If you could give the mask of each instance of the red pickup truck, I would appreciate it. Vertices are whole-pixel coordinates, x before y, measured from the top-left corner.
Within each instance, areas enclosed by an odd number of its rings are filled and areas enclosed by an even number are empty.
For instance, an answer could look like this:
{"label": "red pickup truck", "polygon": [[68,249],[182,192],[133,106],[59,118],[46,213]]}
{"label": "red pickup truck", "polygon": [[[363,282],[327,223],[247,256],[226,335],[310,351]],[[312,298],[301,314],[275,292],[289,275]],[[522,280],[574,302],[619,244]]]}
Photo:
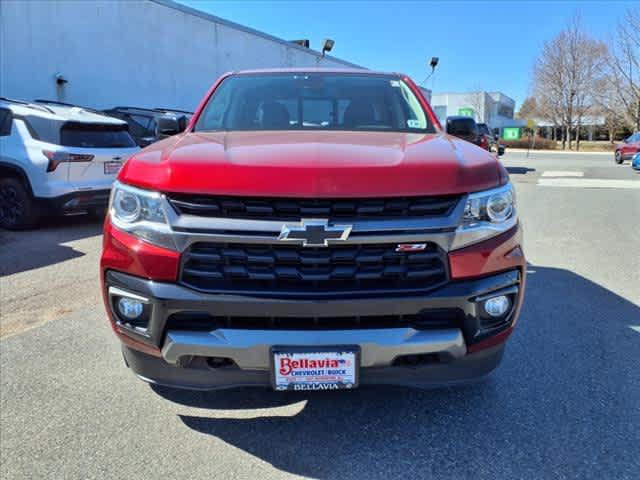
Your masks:
{"label": "red pickup truck", "polygon": [[152,145],[127,160],[115,183],[105,224],[101,271],[104,299],[111,326],[121,341],[126,364],[143,380],[172,387],[211,389],[239,386],[270,386],[278,391],[353,388],[361,384],[400,384],[420,387],[465,382],[486,375],[498,365],[523,303],[526,267],[513,187],[504,168],[490,152],[445,133],[419,89],[407,76],[356,70],[286,70],[238,71],[223,75],[207,93],[185,132]]}

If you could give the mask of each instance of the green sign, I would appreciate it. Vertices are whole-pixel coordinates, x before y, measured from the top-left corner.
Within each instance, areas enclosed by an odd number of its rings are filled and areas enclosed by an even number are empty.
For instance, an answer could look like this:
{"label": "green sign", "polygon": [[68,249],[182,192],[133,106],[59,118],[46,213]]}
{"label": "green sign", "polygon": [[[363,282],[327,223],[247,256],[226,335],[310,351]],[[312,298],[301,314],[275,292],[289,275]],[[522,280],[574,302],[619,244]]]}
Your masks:
{"label": "green sign", "polygon": [[458,113],[458,115],[463,116],[475,118],[475,112],[473,108],[467,107],[462,107],[464,108],[459,108]]}
{"label": "green sign", "polygon": [[522,134],[521,128],[517,127],[509,127],[503,129],[503,139],[508,140],[517,140],[521,138],[521,134]]}

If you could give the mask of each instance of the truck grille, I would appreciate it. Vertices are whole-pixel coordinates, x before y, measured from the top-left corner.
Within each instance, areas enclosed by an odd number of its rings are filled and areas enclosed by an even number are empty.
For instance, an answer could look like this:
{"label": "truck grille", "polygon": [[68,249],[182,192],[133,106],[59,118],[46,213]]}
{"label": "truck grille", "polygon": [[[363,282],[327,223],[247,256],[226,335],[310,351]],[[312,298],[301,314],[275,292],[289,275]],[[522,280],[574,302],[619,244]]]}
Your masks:
{"label": "truck grille", "polygon": [[207,217],[216,217],[244,219],[287,221],[298,220],[302,218],[353,219],[388,219],[412,217],[435,217],[448,215],[456,205],[461,197],[457,195],[429,197],[401,197],[374,199],[304,199],[257,197],[226,197],[170,194],[167,199],[178,213]]}
{"label": "truck grille", "polygon": [[210,331],[220,328],[238,329],[327,330],[340,330],[366,328],[390,328],[409,327],[419,330],[449,328],[463,328],[465,317],[463,310],[456,308],[427,309],[417,314],[407,315],[374,315],[335,317],[272,317],[220,316],[211,315],[205,312],[181,312],[172,314],[167,319],[166,330],[201,331]]}
{"label": "truck grille", "polygon": [[395,252],[397,244],[379,244],[345,245],[314,248],[286,245],[229,244],[200,242],[192,245],[183,255],[181,271],[181,283],[188,287],[205,292],[228,291],[254,291],[295,294],[316,294],[326,292],[347,293],[391,291],[396,290],[424,290],[440,286],[447,281],[446,255],[433,243],[427,243],[427,249],[419,252]]}

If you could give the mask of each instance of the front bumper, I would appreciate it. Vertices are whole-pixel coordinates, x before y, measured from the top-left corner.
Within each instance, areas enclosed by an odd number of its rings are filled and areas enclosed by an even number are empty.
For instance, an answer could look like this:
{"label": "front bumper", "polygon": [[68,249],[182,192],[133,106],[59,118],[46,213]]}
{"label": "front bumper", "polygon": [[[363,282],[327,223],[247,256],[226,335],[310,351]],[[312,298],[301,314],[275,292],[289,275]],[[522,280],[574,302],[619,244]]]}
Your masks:
{"label": "front bumper", "polygon": [[[213,367],[201,358],[194,360],[187,366],[169,364],[158,358],[123,345],[123,353],[126,364],[141,379],[153,384],[174,388],[197,390],[213,390],[243,387],[268,387],[272,385],[270,371],[263,369],[241,369],[235,366]],[[447,362],[428,363],[412,365],[407,364],[381,367],[361,367],[359,381],[360,385],[392,385],[422,388],[449,386],[470,383],[484,378],[499,365],[506,345],[502,344]]]}
{"label": "front bumper", "polygon": [[[360,383],[393,384],[427,386],[463,382],[486,375],[497,366],[502,356],[504,340],[516,321],[524,286],[521,269],[516,269],[480,278],[451,282],[443,287],[423,295],[364,298],[336,298],[320,300],[287,300],[246,295],[203,294],[173,283],[156,282],[113,271],[107,271],[104,279],[110,313],[120,336],[159,350],[162,357],[155,357],[125,346],[124,353],[127,363],[136,374],[150,382],[177,387],[208,389],[270,384],[270,349],[274,346],[293,346],[354,345],[359,347],[361,354]],[[261,329],[217,328],[206,331],[180,328],[179,324],[166,322],[174,315],[202,315],[236,317],[280,317],[294,319],[374,316],[379,315],[411,316],[454,310],[461,312],[459,323],[448,328],[425,325],[421,327],[326,329]],[[145,328],[136,328],[119,321],[114,306],[118,297],[128,293],[146,301],[149,321]],[[482,299],[499,294],[511,295],[512,306],[501,322],[486,324],[482,309]],[[479,345],[498,338],[495,346],[470,354]]]}

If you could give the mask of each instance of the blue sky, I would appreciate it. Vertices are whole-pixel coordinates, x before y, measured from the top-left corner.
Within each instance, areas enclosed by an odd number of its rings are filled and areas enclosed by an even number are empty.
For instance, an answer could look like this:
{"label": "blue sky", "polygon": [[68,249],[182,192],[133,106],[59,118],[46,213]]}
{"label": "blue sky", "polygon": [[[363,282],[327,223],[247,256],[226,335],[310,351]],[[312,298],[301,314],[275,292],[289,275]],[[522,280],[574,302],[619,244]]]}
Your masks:
{"label": "blue sky", "polygon": [[428,73],[428,58],[438,55],[440,63],[435,74],[426,86],[437,92],[467,91],[476,89],[499,90],[516,99],[518,108],[529,90],[531,69],[543,42],[558,33],[576,12],[581,16],[584,25],[591,34],[604,40],[608,39],[626,8],[638,8],[638,2],[620,1],[538,1],[534,2],[500,1],[435,2],[347,1],[245,1],[177,0],[183,4],[285,39],[309,38],[313,48],[318,49],[323,38],[330,37],[336,41],[332,55],[372,69],[406,73],[420,83]]}

